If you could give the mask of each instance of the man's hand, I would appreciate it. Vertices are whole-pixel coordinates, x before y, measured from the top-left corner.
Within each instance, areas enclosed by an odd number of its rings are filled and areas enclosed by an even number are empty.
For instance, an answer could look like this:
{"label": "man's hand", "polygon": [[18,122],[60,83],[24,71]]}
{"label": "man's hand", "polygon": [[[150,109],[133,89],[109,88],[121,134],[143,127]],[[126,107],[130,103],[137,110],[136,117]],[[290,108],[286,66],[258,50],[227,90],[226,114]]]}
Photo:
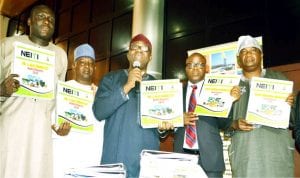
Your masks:
{"label": "man's hand", "polygon": [[93,82],[91,85],[91,89],[93,92],[93,96],[95,96],[97,91],[97,87]]}
{"label": "man's hand", "polygon": [[235,130],[246,131],[250,131],[254,129],[253,125],[247,122],[246,120],[242,119],[237,119],[239,120],[234,120],[232,124],[232,128]]}
{"label": "man's hand", "polygon": [[233,101],[234,102],[240,99],[241,94],[241,90],[239,86],[235,86],[231,89],[230,93],[231,97],[232,95]]}
{"label": "man's hand", "polygon": [[189,113],[184,113],[184,123],[185,127],[187,125],[194,125],[195,127],[196,123],[197,119],[198,121],[198,116],[192,112],[187,112]]}
{"label": "man's hand", "polygon": [[17,91],[20,86],[20,85],[19,81],[14,78],[14,77],[18,77],[20,75],[16,74],[11,74],[1,83],[0,88],[0,96],[10,97],[13,93]]}
{"label": "man's hand", "polygon": [[286,100],[287,103],[291,106],[293,106],[294,102],[295,96],[292,92],[291,95],[290,93]]}
{"label": "man's hand", "polygon": [[70,123],[65,121],[66,122],[61,123],[59,127],[54,124],[51,126],[52,129],[55,133],[56,131],[56,134],[60,136],[64,136],[68,135],[71,129]]}
{"label": "man's hand", "polygon": [[161,131],[172,130],[174,129],[174,125],[172,123],[165,121],[164,121],[158,125],[158,129]]}
{"label": "man's hand", "polygon": [[123,90],[124,88],[124,93],[127,94],[128,94],[131,89],[135,87],[135,83],[136,81],[140,82],[142,81],[142,77],[141,70],[138,68],[133,68],[133,69],[129,71],[128,76],[127,83],[124,85]]}

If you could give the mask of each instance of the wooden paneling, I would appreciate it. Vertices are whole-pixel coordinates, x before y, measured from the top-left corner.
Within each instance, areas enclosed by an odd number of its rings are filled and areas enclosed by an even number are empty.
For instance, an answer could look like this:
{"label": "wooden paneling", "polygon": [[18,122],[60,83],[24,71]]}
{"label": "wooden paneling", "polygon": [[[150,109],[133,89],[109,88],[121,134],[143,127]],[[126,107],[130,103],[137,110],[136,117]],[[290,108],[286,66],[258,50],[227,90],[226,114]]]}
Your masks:
{"label": "wooden paneling", "polygon": [[122,53],[122,54],[112,57],[110,61],[110,71],[112,71],[120,69],[127,69],[129,67],[129,63],[127,59],[127,53]]}
{"label": "wooden paneling", "polygon": [[116,70],[120,68],[128,68],[128,63],[126,53],[128,49],[128,45],[131,38],[132,14],[133,0],[67,0],[62,1],[57,1],[58,9],[58,33],[55,42],[59,43],[66,40],[69,41],[68,52],[68,70],[67,79],[72,78],[72,73],[71,69],[73,64],[73,51],[79,44],[88,43],[92,45],[95,50],[97,64],[96,71],[97,78],[95,78],[95,82],[103,76],[103,75],[111,70]]}
{"label": "wooden paneling", "polygon": [[112,39],[112,43],[111,54],[114,55],[128,50],[129,43],[131,38],[132,20],[132,12],[123,15],[113,20]]}
{"label": "wooden paneling", "polygon": [[300,91],[300,63],[296,63],[294,64],[283,65],[281,66],[271,67],[270,69],[282,72],[291,80],[294,81],[294,91]]}
{"label": "wooden paneling", "polygon": [[192,33],[199,30],[204,29],[207,22],[206,20],[207,14],[207,8],[203,8],[203,7],[207,7],[207,1],[206,1],[175,0],[177,1],[167,1],[167,6],[168,10],[166,12],[166,16],[168,19],[168,21],[166,25],[167,27],[167,35],[169,38],[178,36],[179,35],[183,35],[188,33]]}
{"label": "wooden paneling", "polygon": [[163,151],[167,151],[172,152],[173,150],[174,135],[173,134],[169,134],[166,138],[162,139],[161,138],[160,150]]}
{"label": "wooden paneling", "polygon": [[90,17],[91,1],[89,0],[83,0],[85,1],[80,1],[80,3],[79,3],[73,7],[72,20],[72,32],[80,32],[86,29],[88,29],[88,26],[90,21]]}
{"label": "wooden paneling", "polygon": [[72,2],[75,0],[59,0],[57,1],[58,5],[58,9],[61,10],[68,8],[70,8],[72,6]]}
{"label": "wooden paneling", "polygon": [[100,81],[103,77],[105,74],[109,72],[109,60],[107,59],[99,61],[98,60],[95,64],[95,70],[93,82],[97,85],[98,85]]}
{"label": "wooden paneling", "polygon": [[101,24],[101,25],[95,27],[90,30],[90,35],[89,40],[90,44],[94,47],[96,55],[96,59],[99,60],[106,58],[108,58],[110,55],[111,34],[111,23],[109,20],[109,22]]}
{"label": "wooden paneling", "polygon": [[92,3],[92,21],[94,22],[99,21],[101,22],[111,18],[113,13],[113,1],[107,0],[93,0]]}
{"label": "wooden paneling", "polygon": [[64,11],[58,15],[58,17],[56,21],[58,21],[57,30],[58,28],[58,36],[63,36],[68,34],[69,32],[70,34],[71,28],[71,9],[67,9],[69,10]]}
{"label": "wooden paneling", "polygon": [[0,14],[9,17],[14,17],[21,14],[24,10],[36,2],[38,0],[0,0]]}
{"label": "wooden paneling", "polygon": [[71,68],[67,70],[66,77],[66,81],[74,79],[75,75],[74,77],[74,72],[72,68]]}
{"label": "wooden paneling", "polygon": [[113,0],[115,1],[114,6],[114,11],[118,14],[119,14],[128,9],[132,8],[133,4],[133,0]]}
{"label": "wooden paneling", "polygon": [[83,32],[85,33],[81,33],[71,38],[70,37],[68,52],[68,69],[71,69],[74,62],[74,49],[81,44],[89,42],[88,41],[88,36],[87,32]]}

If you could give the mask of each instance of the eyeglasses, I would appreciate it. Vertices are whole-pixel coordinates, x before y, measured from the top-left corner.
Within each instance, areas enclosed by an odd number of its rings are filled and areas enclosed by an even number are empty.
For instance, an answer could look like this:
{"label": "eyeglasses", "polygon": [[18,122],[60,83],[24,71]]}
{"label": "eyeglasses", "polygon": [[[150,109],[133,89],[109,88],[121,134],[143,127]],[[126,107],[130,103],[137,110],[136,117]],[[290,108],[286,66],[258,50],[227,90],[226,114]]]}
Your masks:
{"label": "eyeglasses", "polygon": [[200,69],[201,69],[205,68],[206,64],[202,63],[187,63],[186,66],[186,68],[191,69],[195,68]]}
{"label": "eyeglasses", "polygon": [[149,47],[147,46],[131,45],[130,48],[130,50],[138,50],[139,49],[144,52],[148,52],[149,51]]}

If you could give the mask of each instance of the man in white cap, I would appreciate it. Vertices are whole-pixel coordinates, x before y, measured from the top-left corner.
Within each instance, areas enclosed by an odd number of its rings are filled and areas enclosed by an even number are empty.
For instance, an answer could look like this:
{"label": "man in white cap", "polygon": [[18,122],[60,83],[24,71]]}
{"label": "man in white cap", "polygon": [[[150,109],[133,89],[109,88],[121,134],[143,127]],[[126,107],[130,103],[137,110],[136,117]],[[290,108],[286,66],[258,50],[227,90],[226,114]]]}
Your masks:
{"label": "man in white cap", "polygon": [[[288,129],[281,129],[258,125],[260,126],[255,126],[249,123],[245,120],[246,116],[250,87],[249,83],[253,77],[259,77],[276,79],[287,80],[287,78],[282,74],[278,72],[262,69],[262,62],[263,54],[262,49],[258,42],[252,36],[241,36],[238,41],[237,59],[239,64],[242,69],[242,77],[239,85],[241,88],[242,94],[240,98],[233,106],[233,120],[232,127],[235,131],[232,136],[232,142],[229,148],[229,153],[233,177],[294,177],[294,145]],[[285,100],[291,105],[292,105],[294,98],[292,94]]]}
{"label": "man in white cap", "polygon": [[[94,117],[92,113],[92,107],[90,112],[93,120],[94,128],[93,133],[84,133],[73,131],[71,131],[67,137],[62,137],[54,139],[54,169],[55,173],[54,177],[59,178],[64,176],[64,172],[69,168],[80,167],[94,166],[99,165],[101,159],[103,139],[104,121],[98,122]],[[95,68],[95,54],[94,49],[88,43],[79,45],[74,51],[74,65],[72,66],[74,71],[74,80],[70,80],[66,82],[74,87],[88,90],[92,90],[95,95],[97,88],[93,83],[93,76]]]}

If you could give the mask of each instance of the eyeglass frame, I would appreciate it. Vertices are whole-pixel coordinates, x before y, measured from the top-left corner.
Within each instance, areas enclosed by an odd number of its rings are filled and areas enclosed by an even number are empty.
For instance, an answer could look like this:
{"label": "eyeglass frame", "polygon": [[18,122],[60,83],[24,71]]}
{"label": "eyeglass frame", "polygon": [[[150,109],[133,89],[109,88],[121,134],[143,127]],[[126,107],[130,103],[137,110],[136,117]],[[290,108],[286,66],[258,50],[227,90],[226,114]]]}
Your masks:
{"label": "eyeglass frame", "polygon": [[186,63],[186,68],[191,69],[197,68],[198,69],[205,69],[206,65],[205,63]]}
{"label": "eyeglass frame", "polygon": [[148,46],[145,45],[145,46],[133,44],[134,45],[130,45],[129,49],[132,50],[138,50],[138,49],[144,52],[149,52],[150,51]]}

